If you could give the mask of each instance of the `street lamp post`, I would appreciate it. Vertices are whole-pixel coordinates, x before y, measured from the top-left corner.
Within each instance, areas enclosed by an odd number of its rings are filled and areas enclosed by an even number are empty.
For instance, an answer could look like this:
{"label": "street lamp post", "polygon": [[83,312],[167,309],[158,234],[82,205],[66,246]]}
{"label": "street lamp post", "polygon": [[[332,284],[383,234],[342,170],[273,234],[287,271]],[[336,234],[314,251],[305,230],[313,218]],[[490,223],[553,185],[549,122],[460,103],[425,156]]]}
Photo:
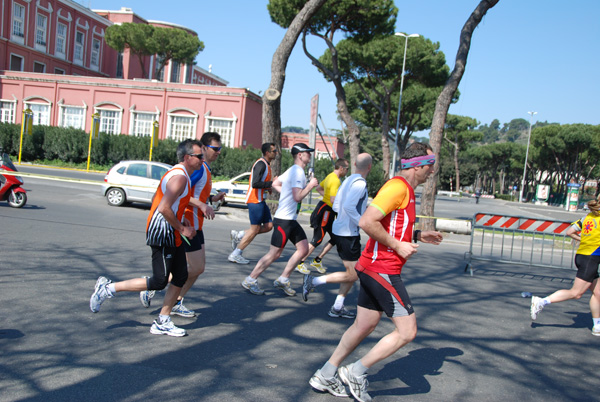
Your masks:
{"label": "street lamp post", "polygon": [[395,137],[394,144],[394,150],[392,162],[392,167],[390,171],[389,176],[391,178],[394,176],[396,168],[396,163],[398,147],[397,143],[398,139],[399,126],[400,122],[401,102],[402,98],[403,84],[405,72],[406,55],[407,49],[408,39],[414,37],[419,37],[419,34],[413,34],[407,35],[398,31],[395,35],[400,36],[405,38],[405,44],[401,76],[400,91],[398,106],[397,122],[396,127]]}
{"label": "street lamp post", "polygon": [[530,111],[527,113],[530,114],[530,122],[529,129],[527,146],[526,151],[526,155],[524,167],[523,175],[520,192],[519,202],[523,203],[523,197],[524,189],[526,174],[528,155],[529,148],[530,144],[531,131],[532,125],[532,119],[535,114],[538,112]]}

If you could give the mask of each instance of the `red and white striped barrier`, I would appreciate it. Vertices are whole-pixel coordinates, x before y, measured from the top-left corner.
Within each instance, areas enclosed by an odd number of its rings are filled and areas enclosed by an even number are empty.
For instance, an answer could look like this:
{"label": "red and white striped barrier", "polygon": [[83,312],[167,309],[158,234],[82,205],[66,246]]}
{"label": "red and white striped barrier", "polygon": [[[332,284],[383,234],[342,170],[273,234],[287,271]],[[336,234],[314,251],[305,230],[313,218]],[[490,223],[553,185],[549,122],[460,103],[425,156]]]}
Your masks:
{"label": "red and white striped barrier", "polygon": [[493,228],[540,233],[565,235],[567,230],[572,223],[570,222],[528,218],[521,217],[487,214],[476,214],[474,218],[475,227]]}

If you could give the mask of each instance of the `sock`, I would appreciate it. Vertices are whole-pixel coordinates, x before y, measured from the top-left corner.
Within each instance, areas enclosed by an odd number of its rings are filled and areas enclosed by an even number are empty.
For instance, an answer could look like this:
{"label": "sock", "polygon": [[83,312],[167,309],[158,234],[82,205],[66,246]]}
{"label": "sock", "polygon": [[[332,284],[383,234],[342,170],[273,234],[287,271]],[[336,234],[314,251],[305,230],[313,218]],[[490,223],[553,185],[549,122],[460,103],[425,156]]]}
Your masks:
{"label": "sock", "polygon": [[160,324],[163,324],[169,321],[170,320],[170,316],[168,315],[159,315],[158,320]]}
{"label": "sock", "polygon": [[289,278],[286,278],[282,276],[281,275],[278,279],[279,282],[283,283],[287,283],[289,282]]}
{"label": "sock", "polygon": [[594,327],[600,327],[600,318],[593,318]]}
{"label": "sock", "polygon": [[326,281],[325,276],[319,276],[317,277],[313,277],[312,282],[312,283],[314,286],[318,286],[326,283]]}
{"label": "sock", "polygon": [[543,303],[543,306],[545,306],[552,303],[551,302],[549,299],[549,297],[547,297],[542,299]]}
{"label": "sock", "polygon": [[320,370],[321,374],[324,378],[329,379],[334,377],[337,371],[337,367],[333,365],[327,361],[324,365]]}
{"label": "sock", "polygon": [[301,265],[305,263],[305,261],[303,260],[301,261],[300,261],[298,265]]}
{"label": "sock", "polygon": [[247,282],[253,283],[257,282],[257,279],[255,279],[250,276],[249,275],[246,279]]}
{"label": "sock", "polygon": [[360,360],[358,360],[352,365],[351,370],[353,375],[357,377],[361,376],[367,373],[368,367],[365,367]]}
{"label": "sock", "polygon": [[232,253],[232,255],[237,256],[237,255],[241,255],[242,254],[242,250],[241,250],[238,248],[236,248]]}
{"label": "sock", "polygon": [[321,258],[317,257],[313,259],[315,260],[314,261],[318,263],[322,262],[321,261]]}
{"label": "sock", "polygon": [[116,293],[115,284],[113,283],[109,283],[107,287],[110,293],[110,294],[114,296]]}
{"label": "sock", "polygon": [[333,306],[334,309],[336,310],[340,310],[344,305],[345,297],[341,295],[338,295]]}

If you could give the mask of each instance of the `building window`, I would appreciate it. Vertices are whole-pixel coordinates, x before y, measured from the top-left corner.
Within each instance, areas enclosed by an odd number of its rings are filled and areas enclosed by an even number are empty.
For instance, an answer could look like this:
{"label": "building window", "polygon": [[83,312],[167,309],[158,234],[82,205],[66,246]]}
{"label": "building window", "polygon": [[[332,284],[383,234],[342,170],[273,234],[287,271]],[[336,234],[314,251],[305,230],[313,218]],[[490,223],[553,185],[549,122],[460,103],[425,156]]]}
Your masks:
{"label": "building window", "polygon": [[159,59],[158,56],[155,56],[155,68],[154,79],[155,79],[162,82],[163,80],[164,82],[164,72],[165,68],[163,66],[162,71],[161,69],[159,73],[159,69],[161,66],[161,64]]}
{"label": "building window", "polygon": [[56,44],[55,55],[60,58],[65,59],[66,55],[66,45],[67,29],[67,25],[60,23],[57,24]]}
{"label": "building window", "polygon": [[10,63],[10,70],[15,71],[23,71],[23,57],[17,55],[11,54]]}
{"label": "building window", "polygon": [[37,62],[34,61],[33,67],[33,71],[36,73],[45,73],[46,66],[43,63]]}
{"label": "building window", "polygon": [[123,78],[123,55],[122,53],[118,53],[117,57],[117,61],[116,78]]}
{"label": "building window", "polygon": [[61,106],[59,126],[62,127],[70,127],[80,129],[85,129],[85,107],[69,106]]}
{"label": "building window", "polygon": [[174,83],[178,83],[180,80],[180,75],[181,67],[180,63],[175,61],[171,60],[171,73],[170,82]]}
{"label": "building window", "polygon": [[130,134],[136,136],[151,136],[153,128],[153,123],[157,118],[156,113],[138,112],[133,112],[133,121],[132,130]]}
{"label": "building window", "polygon": [[54,70],[54,74],[59,74],[63,75],[65,74],[65,70],[60,68],[55,67]]}
{"label": "building window", "polygon": [[6,101],[2,100],[0,103],[0,122],[5,123],[10,123],[15,124],[15,119],[16,101]]}
{"label": "building window", "polygon": [[100,126],[99,131],[109,134],[120,134],[121,128],[121,111],[112,109],[98,109],[98,113],[100,114]]}
{"label": "building window", "polygon": [[24,23],[25,7],[14,2],[13,3],[13,9],[12,32],[12,39],[22,44],[24,43]]}
{"label": "building window", "polygon": [[47,24],[47,17],[43,15],[37,13],[36,26],[36,47],[41,47],[44,51],[46,47]]}
{"label": "building window", "polygon": [[91,59],[90,63],[92,68],[96,70],[100,69],[99,68],[100,60],[100,40],[94,38],[92,41]]}
{"label": "building window", "polygon": [[50,104],[30,103],[25,103],[25,107],[31,109],[33,113],[33,125],[50,125]]}
{"label": "building window", "polygon": [[168,137],[176,141],[176,142],[180,142],[186,139],[191,139],[195,138],[196,124],[196,116],[169,115],[169,124]]}
{"label": "building window", "polygon": [[221,136],[221,141],[223,146],[232,147],[234,146],[233,142],[234,138],[235,126],[236,119],[214,118],[206,116],[206,131],[215,132],[219,133]]}
{"label": "building window", "polygon": [[83,65],[84,53],[84,46],[85,36],[83,32],[77,31],[76,32],[75,37],[74,54],[74,58],[73,62],[80,65]]}

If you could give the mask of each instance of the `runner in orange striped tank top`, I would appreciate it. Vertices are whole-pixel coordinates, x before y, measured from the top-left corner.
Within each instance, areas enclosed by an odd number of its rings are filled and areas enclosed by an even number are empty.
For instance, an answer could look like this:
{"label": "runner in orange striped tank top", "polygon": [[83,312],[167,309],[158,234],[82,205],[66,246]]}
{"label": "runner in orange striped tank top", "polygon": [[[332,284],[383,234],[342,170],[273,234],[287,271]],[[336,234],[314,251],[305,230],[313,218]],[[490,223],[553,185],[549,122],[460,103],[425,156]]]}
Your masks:
{"label": "runner in orange striped tank top", "polygon": [[203,155],[201,145],[197,140],[186,140],[179,144],[177,151],[178,164],[171,169],[162,177],[154,198],[147,222],[146,241],[152,250],[152,263],[153,275],[149,277],[135,278],[115,283],[104,277],[99,277],[96,283],[95,290],[90,299],[90,310],[95,313],[99,311],[101,305],[106,299],[114,297],[119,291],[142,292],[165,289],[171,274],[171,285],[167,289],[159,316],[152,325],[150,330],[151,334],[164,334],[178,337],[186,335],[186,331],[175,326],[170,319],[172,309],[188,277],[186,258],[182,240],[194,238],[197,231],[183,219],[184,211],[191,198],[190,174],[201,167]]}

